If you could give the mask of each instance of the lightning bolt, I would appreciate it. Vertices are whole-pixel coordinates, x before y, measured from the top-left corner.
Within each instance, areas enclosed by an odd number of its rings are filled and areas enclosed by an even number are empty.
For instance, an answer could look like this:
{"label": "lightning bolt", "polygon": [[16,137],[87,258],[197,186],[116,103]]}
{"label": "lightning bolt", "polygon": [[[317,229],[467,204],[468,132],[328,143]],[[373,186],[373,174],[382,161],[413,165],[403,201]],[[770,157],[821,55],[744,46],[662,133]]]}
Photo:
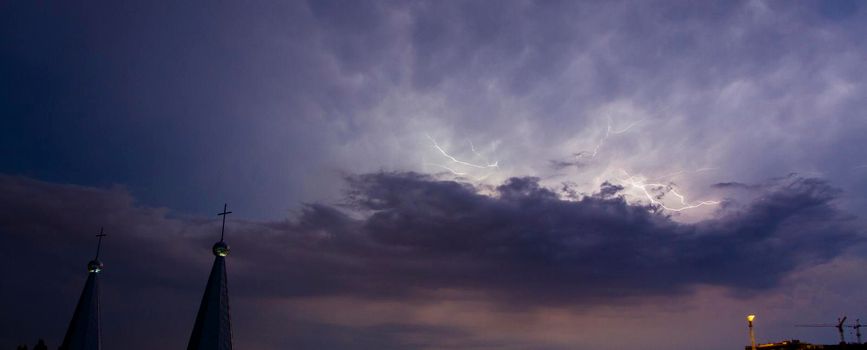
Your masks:
{"label": "lightning bolt", "polygon": [[[489,169],[487,173],[480,176],[474,176],[468,172],[459,170],[450,166],[434,163],[423,163],[429,165],[443,169],[456,176],[469,178],[478,181],[482,181],[486,179],[494,173],[494,171],[490,169],[499,169],[499,161],[481,163],[473,163],[459,159],[456,157],[450,154],[438,144],[434,138],[427,134],[425,135],[431,142],[436,150],[451,162],[463,166],[478,169]],[[469,144],[472,151],[478,158],[483,158],[485,157],[476,150],[474,145],[470,140]]]}
{"label": "lightning bolt", "polygon": [[[692,204],[688,203],[684,195],[678,193],[676,189],[669,184],[655,183],[646,183],[644,178],[639,176],[631,176],[626,170],[620,170],[628,177],[622,181],[634,188],[640,190],[651,203],[669,211],[677,212],[681,212],[686,210],[698,208],[703,206],[716,205],[722,203],[719,201],[702,201]],[[669,193],[670,193],[679,199],[681,207],[670,207],[658,199]],[[662,191],[661,195],[655,195],[650,192],[653,190]]]}
{"label": "lightning bolt", "polygon": [[[453,162],[462,165],[480,169],[495,168],[499,168],[498,161],[488,164],[476,164],[460,160],[446,152],[443,148],[438,145],[437,141],[430,136],[431,135],[426,135],[428,139],[432,142],[434,147],[444,156]],[[474,153],[475,151],[473,146]]]}
{"label": "lightning bolt", "polygon": [[[639,191],[651,204],[668,211],[680,212],[705,206],[718,205],[720,201],[710,200],[691,202],[670,183],[662,183],[662,179],[677,177],[689,173],[696,173],[718,169],[713,167],[706,167],[690,171],[681,170],[658,178],[650,182],[644,176],[633,176],[624,170],[620,169],[626,176],[621,182]],[[425,134],[433,146],[453,167],[445,164],[429,163],[422,163],[442,169],[455,176],[469,178],[480,182],[492,175],[499,166],[498,161],[488,162],[485,158],[476,148],[472,141],[468,141],[471,151],[477,160],[482,160],[482,162],[472,161],[461,159],[445,150],[431,135]],[[627,132],[642,122],[643,120],[634,121],[619,129],[615,129],[612,125],[612,118],[608,116],[604,135],[594,147],[592,152],[578,152],[575,157],[595,158],[608,139],[613,135],[619,135]],[[475,176],[468,169],[489,170],[485,175]],[[669,201],[665,197],[669,194],[678,199]],[[671,205],[673,201],[680,205]]]}
{"label": "lightning bolt", "polygon": [[642,122],[642,120],[635,121],[629,124],[625,128],[618,130],[612,130],[612,120],[609,114],[607,117],[607,125],[605,134],[595,146],[592,153],[588,156],[585,154],[588,152],[578,152],[575,156],[580,158],[586,156],[592,159],[596,157],[600,149],[608,138],[612,135],[615,135],[625,133],[633,127]]}
{"label": "lightning bolt", "polygon": [[[634,176],[629,175],[625,170],[621,170],[627,177],[623,182],[643,193],[649,202],[668,211],[679,212],[704,206],[715,205],[719,204],[719,201],[702,201],[695,203],[691,203],[687,201],[685,196],[680,193],[671,185],[660,183],[648,183],[644,177]],[[587,157],[591,159],[595,158],[605,143],[611,136],[625,133],[643,121],[643,119],[638,120],[630,123],[621,129],[614,129],[612,126],[612,118],[608,114],[606,129],[603,136],[596,145],[591,152],[579,152],[575,157]],[[668,205],[661,200],[666,194],[670,194],[678,199],[680,206],[676,207]],[[688,172],[682,170],[677,172],[663,176],[655,181],[680,176]],[[712,167],[705,167],[690,172],[695,173],[717,169]],[[655,195],[651,192],[661,192],[661,194]]]}

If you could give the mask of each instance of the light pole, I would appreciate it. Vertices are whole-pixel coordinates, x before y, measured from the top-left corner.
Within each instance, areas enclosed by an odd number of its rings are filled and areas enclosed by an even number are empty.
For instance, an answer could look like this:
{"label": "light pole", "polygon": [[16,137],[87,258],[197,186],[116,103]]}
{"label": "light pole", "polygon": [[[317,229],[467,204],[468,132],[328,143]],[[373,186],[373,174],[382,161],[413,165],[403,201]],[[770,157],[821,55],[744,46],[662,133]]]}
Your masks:
{"label": "light pole", "polygon": [[752,350],[756,350],[756,345],[754,332],[753,325],[753,320],[757,317],[753,314],[751,314],[747,316],[747,317],[751,347]]}

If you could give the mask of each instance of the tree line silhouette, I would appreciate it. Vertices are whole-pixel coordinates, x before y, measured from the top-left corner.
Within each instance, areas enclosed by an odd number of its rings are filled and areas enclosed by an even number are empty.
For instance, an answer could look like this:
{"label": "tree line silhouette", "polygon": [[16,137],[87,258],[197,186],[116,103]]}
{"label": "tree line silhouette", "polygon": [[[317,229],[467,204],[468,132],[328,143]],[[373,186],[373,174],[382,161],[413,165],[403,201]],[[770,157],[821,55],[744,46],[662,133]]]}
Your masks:
{"label": "tree line silhouette", "polygon": [[[48,348],[43,339],[39,339],[37,343],[32,349],[33,350],[48,350]],[[21,345],[17,346],[16,350],[28,350],[28,349],[27,345]]]}

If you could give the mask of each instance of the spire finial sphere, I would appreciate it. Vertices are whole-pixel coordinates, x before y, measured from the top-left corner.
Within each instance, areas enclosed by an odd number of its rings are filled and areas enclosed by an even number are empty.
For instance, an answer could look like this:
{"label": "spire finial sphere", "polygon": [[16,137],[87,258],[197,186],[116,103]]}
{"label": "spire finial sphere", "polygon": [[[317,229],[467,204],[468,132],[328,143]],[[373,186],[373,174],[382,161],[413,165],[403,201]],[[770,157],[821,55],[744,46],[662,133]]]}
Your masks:
{"label": "spire finial sphere", "polygon": [[221,241],[216,243],[215,243],[212,248],[213,254],[216,256],[224,257],[228,255],[230,251],[229,247],[225,242]]}
{"label": "spire finial sphere", "polygon": [[89,273],[100,273],[104,266],[102,262],[96,259],[89,262],[88,263],[87,268]]}

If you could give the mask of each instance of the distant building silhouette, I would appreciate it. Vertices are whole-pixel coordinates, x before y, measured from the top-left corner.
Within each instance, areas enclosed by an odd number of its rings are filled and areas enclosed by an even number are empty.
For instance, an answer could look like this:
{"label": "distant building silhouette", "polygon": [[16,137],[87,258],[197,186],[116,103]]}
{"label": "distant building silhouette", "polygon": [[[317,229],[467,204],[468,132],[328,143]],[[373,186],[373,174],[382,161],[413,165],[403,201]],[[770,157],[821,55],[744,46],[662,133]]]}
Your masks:
{"label": "distant building silhouette", "polygon": [[[787,340],[785,341],[773,343],[760,344],[755,347],[759,350],[867,350],[867,344],[861,344],[853,343],[829,345],[822,345],[806,343],[796,340]],[[751,346],[745,346],[745,350],[750,350]]]}

